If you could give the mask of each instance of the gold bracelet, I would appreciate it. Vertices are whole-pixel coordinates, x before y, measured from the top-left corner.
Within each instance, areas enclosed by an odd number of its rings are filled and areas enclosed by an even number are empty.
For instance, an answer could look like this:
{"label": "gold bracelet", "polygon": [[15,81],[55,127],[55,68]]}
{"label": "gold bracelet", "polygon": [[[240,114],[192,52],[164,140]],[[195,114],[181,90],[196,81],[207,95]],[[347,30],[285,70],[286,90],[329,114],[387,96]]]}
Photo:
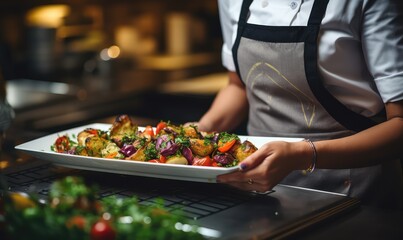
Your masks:
{"label": "gold bracelet", "polygon": [[303,171],[306,173],[311,173],[315,170],[316,166],[317,158],[317,151],[315,146],[313,142],[309,139],[304,139],[303,141],[307,142],[310,146],[313,152],[312,160],[311,161],[311,165],[305,170]]}

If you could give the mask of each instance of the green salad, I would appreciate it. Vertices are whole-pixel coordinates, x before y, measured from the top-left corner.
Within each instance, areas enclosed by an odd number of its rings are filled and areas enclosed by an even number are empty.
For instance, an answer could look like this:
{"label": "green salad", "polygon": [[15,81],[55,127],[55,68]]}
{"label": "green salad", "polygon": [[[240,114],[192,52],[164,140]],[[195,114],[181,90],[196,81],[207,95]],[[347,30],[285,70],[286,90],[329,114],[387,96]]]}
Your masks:
{"label": "green salad", "polygon": [[1,197],[0,227],[2,232],[1,239],[78,239],[89,239],[93,240],[100,239],[105,240],[122,239],[204,239],[198,232],[198,227],[183,217],[169,213],[163,206],[163,200],[151,206],[140,205],[135,197],[131,198],[125,198],[107,197],[99,200],[96,187],[86,185],[82,178],[70,176],[54,182],[51,187],[47,202],[43,203],[33,195],[27,195],[16,193],[8,193]]}

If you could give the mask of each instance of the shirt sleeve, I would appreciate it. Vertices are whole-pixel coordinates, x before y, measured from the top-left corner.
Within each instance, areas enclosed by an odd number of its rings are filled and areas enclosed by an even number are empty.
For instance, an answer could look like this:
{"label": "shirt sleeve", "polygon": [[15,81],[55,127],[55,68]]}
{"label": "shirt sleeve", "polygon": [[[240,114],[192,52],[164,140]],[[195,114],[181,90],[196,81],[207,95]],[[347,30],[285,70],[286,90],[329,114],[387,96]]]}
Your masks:
{"label": "shirt sleeve", "polygon": [[375,79],[375,83],[384,102],[391,102],[403,100],[403,24],[403,3],[399,0],[378,1],[372,0],[368,0],[364,6],[363,13],[362,36],[363,52],[370,72]]}
{"label": "shirt sleeve", "polygon": [[237,27],[238,21],[237,16],[239,16],[241,7],[242,1],[226,0],[219,0],[218,3],[220,20],[222,32],[223,39],[222,52],[221,54],[222,58],[222,63],[225,68],[230,71],[234,71],[236,70],[232,54],[232,49],[233,43],[236,37]]}

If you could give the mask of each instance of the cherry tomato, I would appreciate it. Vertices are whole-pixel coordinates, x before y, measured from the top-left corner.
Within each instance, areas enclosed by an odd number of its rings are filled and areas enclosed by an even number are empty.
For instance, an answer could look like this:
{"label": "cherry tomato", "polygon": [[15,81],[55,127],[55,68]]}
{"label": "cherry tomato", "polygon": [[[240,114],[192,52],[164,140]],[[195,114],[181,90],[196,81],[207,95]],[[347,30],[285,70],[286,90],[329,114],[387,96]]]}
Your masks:
{"label": "cherry tomato", "polygon": [[161,162],[157,159],[150,159],[152,160],[148,160],[148,162],[153,163],[159,163]]}
{"label": "cherry tomato", "polygon": [[231,147],[235,144],[236,140],[237,139],[233,139],[225,143],[216,150],[220,151],[222,153],[226,152],[231,149]]}
{"label": "cherry tomato", "polygon": [[101,219],[94,224],[91,229],[90,238],[92,240],[114,240],[116,236],[116,234],[114,230],[106,220]]}
{"label": "cherry tomato", "polygon": [[161,130],[162,130],[168,125],[164,122],[159,122],[156,127],[156,132],[154,133],[159,134]]}
{"label": "cherry tomato", "polygon": [[60,153],[67,152],[69,149],[70,151],[70,142],[68,137],[64,135],[57,138],[54,145],[55,146],[55,150]]}
{"label": "cherry tomato", "polygon": [[159,160],[160,163],[166,163],[166,157],[162,155],[160,155]]}
{"label": "cherry tomato", "polygon": [[200,158],[196,157],[194,158],[193,163],[192,165],[199,166],[212,166],[213,161],[212,160],[209,156],[205,156],[207,157]]}
{"label": "cherry tomato", "polygon": [[146,126],[144,132],[145,134],[151,137],[155,136],[154,135],[154,131],[152,127],[150,126]]}

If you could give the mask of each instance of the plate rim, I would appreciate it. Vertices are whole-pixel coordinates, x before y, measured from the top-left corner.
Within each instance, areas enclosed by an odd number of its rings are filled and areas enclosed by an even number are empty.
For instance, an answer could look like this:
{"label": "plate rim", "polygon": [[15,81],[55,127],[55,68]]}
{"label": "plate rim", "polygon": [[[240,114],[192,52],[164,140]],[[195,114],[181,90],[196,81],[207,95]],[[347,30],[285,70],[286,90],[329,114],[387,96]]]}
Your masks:
{"label": "plate rim", "polygon": [[[129,175],[145,176],[149,177],[166,178],[178,180],[197,181],[215,183],[215,178],[219,175],[236,171],[240,168],[238,166],[228,167],[196,166],[172,164],[161,164],[138,161],[115,159],[111,159],[96,157],[84,156],[53,152],[50,148],[52,143],[56,140],[57,136],[61,136],[67,134],[71,135],[76,134],[86,128],[95,128],[107,131],[113,125],[106,123],[91,123],[49,134],[17,145],[15,149],[26,152],[34,157],[50,162],[54,164],[77,169],[81,169],[105,172],[111,172]],[[276,140],[301,141],[301,138],[264,137],[261,136],[237,135],[242,139],[246,140],[253,139],[259,139],[265,142]],[[132,168],[137,166],[146,172],[132,171],[130,172],[123,168],[128,165]],[[116,164],[122,163],[122,169],[110,169],[103,167],[96,167],[96,163],[102,165],[116,168]],[[48,142],[49,146],[42,146],[40,150],[32,145]],[[191,177],[180,171],[191,171],[197,175]],[[171,172],[176,170],[177,174],[168,174],[162,170]],[[85,160],[84,164],[76,164],[76,162],[81,160]],[[139,129],[145,129],[139,125]],[[66,161],[64,164],[62,161]]]}

